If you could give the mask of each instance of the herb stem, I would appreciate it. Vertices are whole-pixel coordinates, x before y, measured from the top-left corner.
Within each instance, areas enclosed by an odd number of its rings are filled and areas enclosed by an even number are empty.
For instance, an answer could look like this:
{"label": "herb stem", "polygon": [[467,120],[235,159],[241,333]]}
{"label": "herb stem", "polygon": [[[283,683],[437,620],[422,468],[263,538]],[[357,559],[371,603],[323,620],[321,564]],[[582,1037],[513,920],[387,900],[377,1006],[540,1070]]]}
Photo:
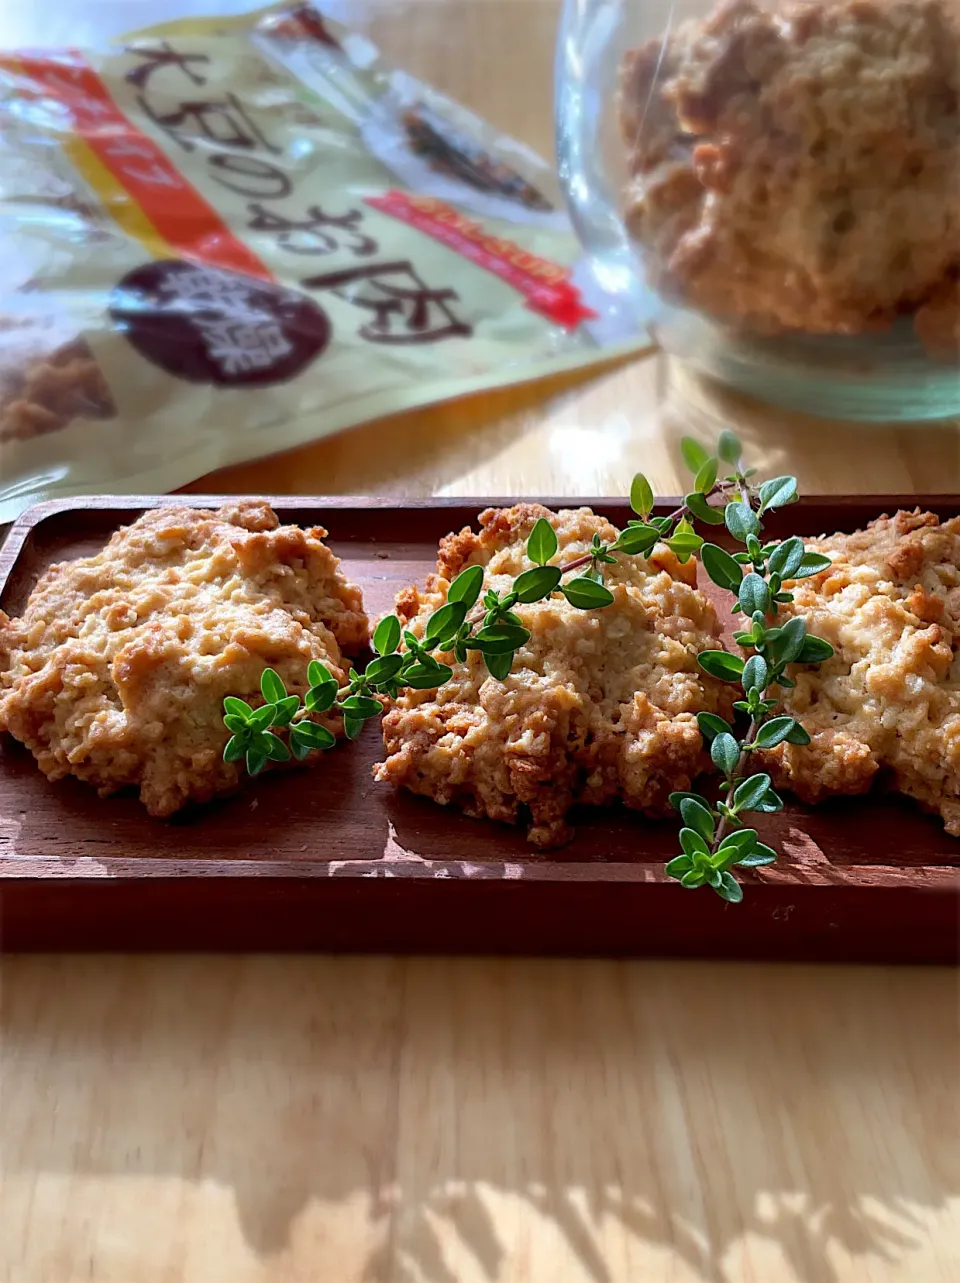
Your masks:
{"label": "herb stem", "polygon": [[[590,563],[594,558],[595,552],[591,551],[560,567],[561,576]],[[704,497],[706,499],[733,488],[738,483],[732,482],[717,482]],[[668,515],[667,520],[673,522],[692,515],[688,507],[685,503]],[[742,482],[741,487],[742,493],[749,494]],[[604,551],[611,546],[606,545]]]}
{"label": "herb stem", "polygon": [[[760,729],[761,723],[753,720],[742,743],[741,752],[731,777],[731,782],[724,801],[727,808],[732,805],[738,779],[745,770],[750,753],[750,749]],[[726,835],[728,823],[727,815],[721,815],[716,831],[711,853],[715,855]]]}

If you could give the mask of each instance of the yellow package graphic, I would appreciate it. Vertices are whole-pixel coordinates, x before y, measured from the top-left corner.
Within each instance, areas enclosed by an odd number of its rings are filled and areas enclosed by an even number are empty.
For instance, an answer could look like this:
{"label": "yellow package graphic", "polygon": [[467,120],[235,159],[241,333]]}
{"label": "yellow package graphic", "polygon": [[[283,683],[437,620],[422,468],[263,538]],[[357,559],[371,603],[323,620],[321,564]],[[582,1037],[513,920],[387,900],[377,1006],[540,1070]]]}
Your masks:
{"label": "yellow package graphic", "polygon": [[8,520],[29,503],[63,494],[168,490],[216,467],[277,451],[377,416],[610,356],[594,338],[603,300],[584,298],[574,279],[577,244],[552,195],[552,175],[544,163],[429,88],[384,67],[370,46],[310,6],[295,4],[236,18],[176,23],[134,35],[106,50],[11,54],[0,58],[0,241],[0,520]]}

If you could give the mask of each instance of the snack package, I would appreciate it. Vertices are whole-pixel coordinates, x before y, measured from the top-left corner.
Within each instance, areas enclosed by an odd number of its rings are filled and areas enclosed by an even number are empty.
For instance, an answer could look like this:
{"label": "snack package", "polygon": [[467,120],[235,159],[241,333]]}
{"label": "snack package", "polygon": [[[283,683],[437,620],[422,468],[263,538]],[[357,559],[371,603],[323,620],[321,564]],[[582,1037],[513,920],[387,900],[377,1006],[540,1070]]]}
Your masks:
{"label": "snack package", "polygon": [[539,158],[412,78],[384,67],[372,46],[309,6],[297,3],[238,17],[180,21],[137,33],[102,51],[20,52],[0,59],[0,522],[39,500],[65,494],[166,491],[220,466],[281,450],[385,414],[603,359],[620,337],[598,298],[586,297],[574,279],[578,245],[554,197],[551,171]]}

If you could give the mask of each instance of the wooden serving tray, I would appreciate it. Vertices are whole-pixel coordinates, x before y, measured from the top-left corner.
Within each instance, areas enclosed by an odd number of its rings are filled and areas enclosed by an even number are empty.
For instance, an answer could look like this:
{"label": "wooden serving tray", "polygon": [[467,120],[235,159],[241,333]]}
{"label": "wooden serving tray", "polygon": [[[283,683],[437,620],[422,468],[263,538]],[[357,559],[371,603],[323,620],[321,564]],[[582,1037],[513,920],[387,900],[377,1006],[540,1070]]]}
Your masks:
{"label": "wooden serving tray", "polygon": [[[545,856],[529,849],[520,830],[470,818],[373,782],[370,770],[382,747],[372,725],[354,746],[340,746],[312,770],[263,777],[232,798],[173,821],[152,820],[132,795],[100,800],[90,787],[73,780],[50,785],[23,747],[0,736],[0,946],[7,950],[329,950],[660,955],[779,959],[951,963],[960,960],[960,842],[945,835],[941,824],[902,799],[878,794],[809,809],[795,803],[758,823],[763,838],[783,852],[779,864],[748,874],[745,901],[730,907],[704,889],[692,894],[664,877],[661,866],[677,851],[676,822],[653,823],[626,810],[583,812],[572,845]],[[398,588],[423,579],[434,566],[438,539],[473,521],[489,500],[406,503],[372,499],[272,498],[282,522],[325,525],[348,576],[361,585],[372,617],[391,608]],[[12,529],[0,553],[0,607],[15,615],[38,577],[51,562],[97,551],[116,528],[159,505],[219,506],[224,497],[96,498],[49,503],[30,510]],[[919,503],[945,516],[960,512],[960,496],[805,499],[768,520],[771,536],[855,529],[882,512]],[[629,514],[623,500],[584,500],[622,526]]]}

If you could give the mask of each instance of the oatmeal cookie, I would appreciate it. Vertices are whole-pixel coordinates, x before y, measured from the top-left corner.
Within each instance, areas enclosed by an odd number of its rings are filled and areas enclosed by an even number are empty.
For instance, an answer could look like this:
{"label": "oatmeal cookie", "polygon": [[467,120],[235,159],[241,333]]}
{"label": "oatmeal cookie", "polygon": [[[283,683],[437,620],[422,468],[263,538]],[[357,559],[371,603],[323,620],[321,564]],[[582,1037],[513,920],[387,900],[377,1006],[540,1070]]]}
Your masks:
{"label": "oatmeal cookie", "polygon": [[822,666],[791,671],[797,685],[783,697],[786,711],[801,721],[812,737],[809,746],[782,745],[756,757],[778,782],[813,804],[833,794],[865,793],[878,777],[889,777],[893,786],[942,816],[948,833],[960,837],[960,517],[941,523],[935,515],[918,511],[882,517],[862,531],[809,542],[807,546],[832,558],[832,566],[817,576],[790,586],[796,601],[783,610],[804,616],[809,632],[830,642],[837,653]]}
{"label": "oatmeal cookie", "polygon": [[955,0],[799,0],[769,9],[752,0],[726,0],[705,21],[693,20],[629,53],[622,66],[620,108],[630,176],[625,212],[631,233],[646,249],[654,283],[663,292],[725,322],[759,333],[855,334],[889,326],[899,314],[916,311],[960,266],[960,4]]}
{"label": "oatmeal cookie", "polygon": [[[514,609],[531,635],[504,682],[490,676],[479,653],[470,651],[464,664],[447,655],[454,679],[435,692],[404,692],[383,718],[386,760],[374,770],[377,777],[480,817],[528,825],[530,841],[541,846],[556,846],[570,836],[565,817],[573,804],[603,805],[619,800],[650,815],[664,814],[671,791],[686,790],[708,763],[695,717],[702,710],[730,715],[731,688],[699,673],[697,652],[718,647],[721,628],[711,602],[696,588],[696,562],[681,565],[670,550],[659,544],[646,559],[624,557],[605,569],[614,604],[588,613],[571,607],[561,595]],[[429,615],[443,604],[451,581],[469,564],[485,568],[484,589],[506,590],[514,577],[532,566],[524,551],[536,519],[548,519],[559,537],[558,565],[587,552],[594,534],[612,541],[618,532],[588,509],[552,513],[536,505],[522,504],[509,509],[483,512],[479,536],[469,529],[447,537],[440,546],[437,574],[428,580],[425,592],[413,586],[398,598],[398,615],[419,636]]]}
{"label": "oatmeal cookie", "polygon": [[45,775],[54,780],[71,774],[97,787],[102,796],[133,785],[151,815],[168,816],[190,801],[204,801],[238,786],[241,767],[221,760],[228,734],[222,723],[223,698],[231,694],[260,704],[259,681],[266,666],[277,670],[291,693],[305,693],[309,661],[317,658],[343,679],[342,653],[353,654],[365,647],[369,631],[359,589],[347,582],[323,540],[326,530],[282,526],[268,504],[251,500],[226,505],[218,511],[161,506],[115,534],[100,554],[52,566],[37,584],[20,619],[9,619],[0,611],[0,726],[31,749]]}

